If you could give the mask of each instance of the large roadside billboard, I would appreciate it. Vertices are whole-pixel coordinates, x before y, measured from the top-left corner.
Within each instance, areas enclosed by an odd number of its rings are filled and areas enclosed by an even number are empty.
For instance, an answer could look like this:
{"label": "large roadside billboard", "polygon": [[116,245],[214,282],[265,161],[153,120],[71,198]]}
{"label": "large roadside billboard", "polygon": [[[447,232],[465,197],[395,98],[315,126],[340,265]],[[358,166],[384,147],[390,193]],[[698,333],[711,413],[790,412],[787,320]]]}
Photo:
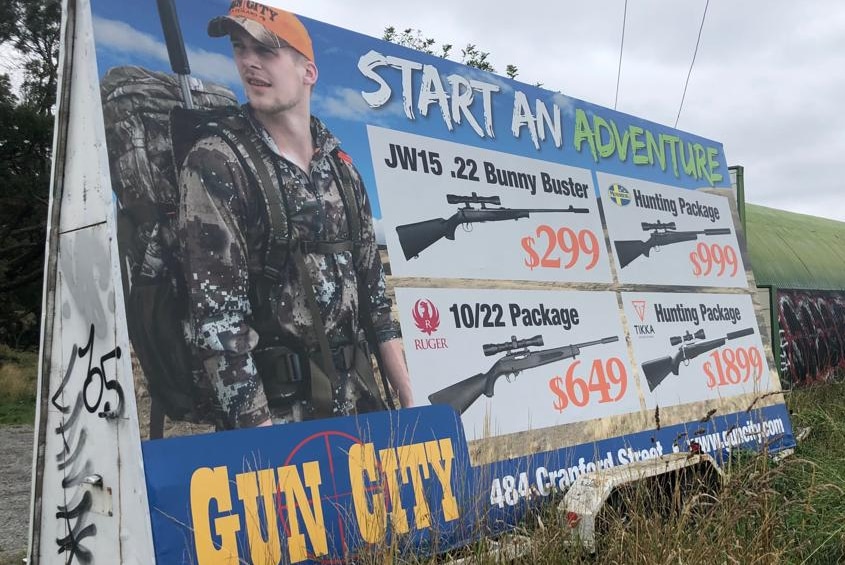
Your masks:
{"label": "large roadside billboard", "polygon": [[[563,491],[581,474],[679,451],[702,451],[718,457],[736,448],[783,450],[795,444],[754,293],[755,286],[733,200],[724,148],[718,142],[286,12],[282,3],[178,1],[176,7],[191,75],[180,83],[173,75],[160,19],[152,4],[94,0],[76,28],[92,33],[100,101],[88,100],[94,145],[101,148],[98,179],[112,191],[95,239],[112,237],[110,272],[119,283],[98,285],[115,300],[110,329],[68,306],[87,333],[60,346],[64,370],[53,387],[55,444],[124,419],[139,431],[154,552],[159,563],[277,562],[341,560],[380,543],[441,550],[464,544],[480,531],[497,532],[513,526],[535,497]],[[397,412],[361,402],[361,392],[341,411],[311,409],[323,395],[312,370],[304,382],[294,377],[299,416],[279,417],[268,404],[277,366],[320,363],[316,353],[292,357],[283,338],[268,347],[268,317],[294,335],[318,316],[333,353],[334,312],[372,298],[374,309],[397,320],[411,387]],[[260,70],[289,44],[313,64],[297,80],[314,81],[309,110],[340,143],[339,165],[302,161],[268,117],[283,110],[264,105],[292,75]],[[162,430],[155,394],[181,389],[188,404],[202,381],[214,401],[239,408],[232,425],[194,424],[168,419]],[[114,517],[87,507],[67,520],[41,516],[58,538],[96,523],[101,536],[120,529],[101,525]],[[311,279],[274,278],[266,297],[255,281],[292,265],[292,247],[303,248],[302,263],[288,273],[310,272]],[[285,36],[287,44],[275,49],[253,41],[263,33],[256,25]],[[341,291],[350,261],[369,289]],[[360,242],[348,220],[348,196],[359,204]],[[341,235],[298,241],[305,228],[331,234],[342,223]],[[57,489],[70,498],[88,488],[65,480]],[[289,254],[276,265],[271,235]],[[165,358],[178,346],[191,353],[184,359]],[[280,352],[269,365],[259,359],[264,350]],[[309,279],[317,309],[306,309]],[[181,112],[188,89],[196,109]],[[79,254],[86,231],[73,236]],[[82,538],[68,551],[86,550]],[[52,474],[67,475],[61,461]]]}

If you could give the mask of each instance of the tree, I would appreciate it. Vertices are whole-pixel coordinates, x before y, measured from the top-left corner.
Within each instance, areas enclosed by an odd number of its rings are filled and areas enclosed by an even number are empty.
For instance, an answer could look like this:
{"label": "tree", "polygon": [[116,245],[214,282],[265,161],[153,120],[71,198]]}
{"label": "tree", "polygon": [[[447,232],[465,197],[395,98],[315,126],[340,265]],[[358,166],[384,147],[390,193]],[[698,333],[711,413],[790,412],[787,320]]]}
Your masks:
{"label": "tree", "polygon": [[[381,39],[446,59],[450,57],[453,48],[453,44],[442,44],[438,46],[434,38],[424,37],[420,29],[407,28],[398,34],[394,26],[387,26]],[[475,44],[469,44],[461,51],[461,57],[458,63],[494,73],[497,71],[488,60],[489,52],[479,50]],[[505,72],[510,79],[515,79],[518,74],[518,69],[515,65],[507,64]]]}
{"label": "tree", "polygon": [[0,75],[0,207],[0,342],[19,347],[37,345],[40,313],[47,212],[49,197],[49,179],[53,123],[53,109],[56,93],[59,33],[61,6],[59,0],[0,0],[0,45],[13,47],[22,57],[23,83],[19,93],[13,92],[8,75]]}

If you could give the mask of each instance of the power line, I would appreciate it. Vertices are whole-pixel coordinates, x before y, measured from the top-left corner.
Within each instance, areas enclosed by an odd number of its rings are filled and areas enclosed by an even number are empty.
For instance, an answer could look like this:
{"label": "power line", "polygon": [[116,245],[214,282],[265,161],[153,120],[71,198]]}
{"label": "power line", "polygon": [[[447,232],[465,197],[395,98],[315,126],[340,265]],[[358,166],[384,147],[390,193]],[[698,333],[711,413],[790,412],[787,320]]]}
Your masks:
{"label": "power line", "polygon": [[707,0],[703,14],[693,56],[686,80],[679,108],[674,127],[676,128],[681,114],[692,70],[695,62],[698,49],[706,16],[709,5],[709,0]]}
{"label": "power line", "polygon": [[627,0],[625,0],[623,16],[622,36],[621,40],[619,57],[617,77],[616,92],[614,104],[614,110],[618,109],[617,108],[619,90],[621,74],[622,54],[623,54],[625,31],[626,27],[627,9]]}

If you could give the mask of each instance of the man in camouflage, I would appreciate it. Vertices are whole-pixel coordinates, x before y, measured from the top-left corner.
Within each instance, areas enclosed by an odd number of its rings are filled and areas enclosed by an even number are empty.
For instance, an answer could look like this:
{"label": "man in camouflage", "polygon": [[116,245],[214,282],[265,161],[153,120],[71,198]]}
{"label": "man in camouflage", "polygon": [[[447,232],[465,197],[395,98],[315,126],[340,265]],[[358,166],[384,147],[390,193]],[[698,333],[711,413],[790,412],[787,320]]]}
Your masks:
{"label": "man in camouflage", "polygon": [[[361,374],[361,353],[358,322],[359,310],[370,313],[384,370],[403,407],[414,404],[397,325],[392,319],[366,191],[348,156],[338,149],[338,141],[310,111],[311,92],[318,76],[311,40],[301,22],[292,14],[253,2],[235,0],[228,15],[211,20],[208,31],[212,37],[230,36],[235,61],[249,102],[241,110],[252,130],[285,201],[290,241],[347,241],[356,238],[357,252],[303,253],[299,268],[289,257],[272,267],[280,273],[279,283],[270,289],[266,303],[256,304],[255,285],[266,265],[269,225],[267,201],[244,165],[244,156],[219,136],[209,135],[196,140],[182,165],[180,176],[181,205],[179,227],[190,301],[190,317],[194,343],[222,413],[223,427],[247,427],[327,415],[312,411],[306,394],[291,402],[288,393],[290,382],[277,383],[277,375],[264,374],[259,358],[267,343],[295,344],[312,353],[317,347],[313,317],[298,269],[303,266],[312,285],[338,380],[332,382],[331,414],[346,414],[381,408]],[[355,202],[345,202],[336,169],[348,168]],[[348,206],[356,206],[360,217],[360,241],[350,230],[347,214]],[[308,365],[308,358],[300,356],[293,363]],[[372,371],[368,355],[365,364]]]}

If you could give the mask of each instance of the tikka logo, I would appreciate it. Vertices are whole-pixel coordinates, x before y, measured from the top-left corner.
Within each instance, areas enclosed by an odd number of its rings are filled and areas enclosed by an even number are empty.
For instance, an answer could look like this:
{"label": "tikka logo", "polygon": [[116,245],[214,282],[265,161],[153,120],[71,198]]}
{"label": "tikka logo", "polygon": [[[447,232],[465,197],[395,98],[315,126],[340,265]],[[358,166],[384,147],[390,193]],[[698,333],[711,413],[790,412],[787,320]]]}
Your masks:
{"label": "tikka logo", "polygon": [[418,299],[415,303],[412,310],[412,316],[417,328],[424,333],[430,336],[433,332],[437,331],[440,324],[440,317],[439,312],[435,305],[428,299]]}
{"label": "tikka logo", "polygon": [[640,337],[655,337],[655,332],[654,327],[650,324],[638,325],[640,324],[634,324],[633,327],[637,336]]}
{"label": "tikka logo", "polygon": [[608,189],[608,195],[611,201],[620,206],[626,206],[630,203],[631,199],[630,191],[620,184],[614,183]]}
{"label": "tikka logo", "polygon": [[646,300],[632,300],[632,304],[638,317],[641,322],[644,322],[645,311],[646,307]]}

